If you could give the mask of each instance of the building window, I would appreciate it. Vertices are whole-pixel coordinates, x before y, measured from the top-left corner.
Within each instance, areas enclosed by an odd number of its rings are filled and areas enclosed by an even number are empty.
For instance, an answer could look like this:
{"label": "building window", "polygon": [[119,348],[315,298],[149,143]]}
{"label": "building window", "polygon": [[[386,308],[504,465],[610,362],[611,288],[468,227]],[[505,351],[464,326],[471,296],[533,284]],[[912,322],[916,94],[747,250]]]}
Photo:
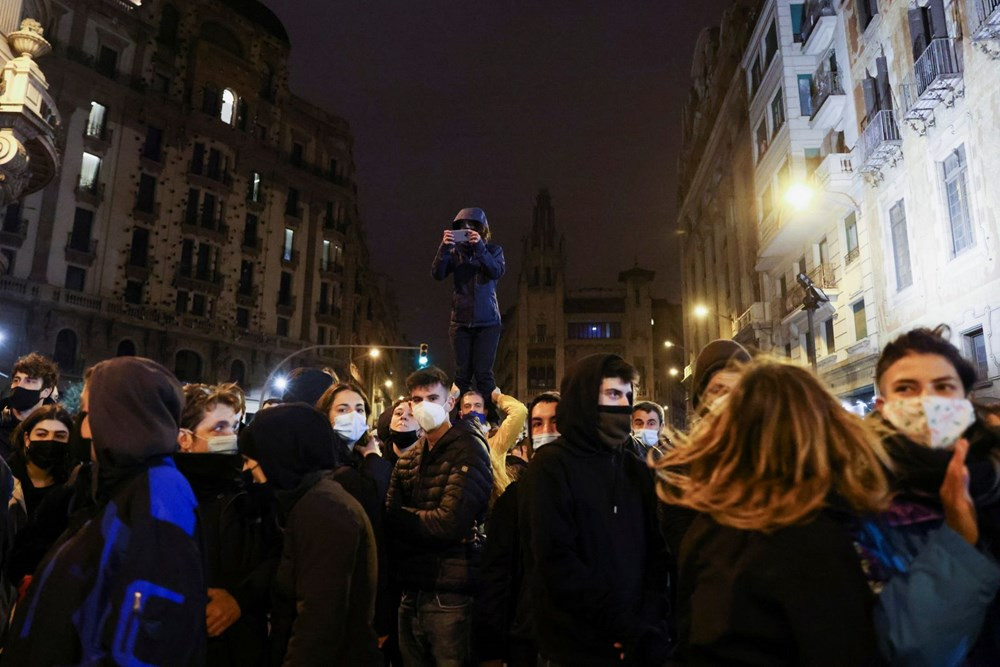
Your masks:
{"label": "building window", "polygon": [[317,326],[317,343],[321,345],[327,345],[327,328],[324,326]]}
{"label": "building window", "polygon": [[836,347],[834,325],[834,319],[831,317],[824,322],[824,335],[827,354],[832,354],[836,352]]}
{"label": "building window", "polygon": [[207,114],[212,115],[218,114],[219,106],[219,90],[213,85],[207,83],[203,91],[202,104],[202,111]]}
{"label": "building window", "polygon": [[206,192],[204,195],[202,207],[202,215],[201,219],[202,227],[209,229],[214,229],[216,225],[216,221],[218,216],[219,204],[214,194]]}
{"label": "building window", "polygon": [[250,261],[244,260],[241,263],[240,276],[238,290],[239,294],[246,296],[252,295],[253,291],[253,285],[254,263]]}
{"label": "building window", "polygon": [[197,383],[202,381],[202,360],[199,354],[191,350],[180,350],[176,353],[174,374],[178,380],[184,383]]}
{"label": "building window", "polygon": [[99,51],[96,66],[97,71],[104,76],[114,79],[117,75],[118,65],[118,51],[106,45],[101,45]]}
{"label": "building window", "polygon": [[68,245],[72,249],[84,252],[89,252],[94,216],[93,211],[81,208],[77,208],[75,211],[73,224]]}
{"label": "building window", "polygon": [[16,253],[14,250],[7,248],[0,249],[0,253],[6,260],[6,272],[2,275],[13,275],[15,267],[16,257]]}
{"label": "building window", "polygon": [[778,50],[778,40],[777,25],[776,20],[771,23],[770,28],[766,36],[764,46],[764,71],[766,72]]}
{"label": "building window", "polygon": [[277,317],[277,323],[276,332],[278,336],[285,337],[289,336],[289,322],[288,318],[282,317]]}
{"label": "building window", "polygon": [[188,309],[188,292],[183,290],[178,290],[176,296],[176,312],[179,314],[185,314]]}
{"label": "building window", "polygon": [[72,266],[67,266],[65,281],[65,288],[68,290],[80,292],[84,291],[86,276],[86,270],[80,267]]}
{"label": "building window", "polygon": [[779,295],[781,299],[785,299],[788,293],[787,282],[787,276],[783,274],[779,278]]}
{"label": "building window", "polygon": [[301,143],[295,142],[292,145],[290,159],[291,157],[291,163],[295,166],[302,166],[303,162],[304,147]]}
{"label": "building window", "polygon": [[878,13],[878,4],[877,0],[856,0],[856,7],[859,24],[862,31],[866,29],[873,19]]}
{"label": "building window", "polygon": [[105,139],[107,109],[105,106],[92,100],[86,128],[86,136],[101,139]]}
{"label": "building window", "polygon": [[198,209],[200,201],[200,190],[194,188],[190,188],[187,200],[186,207],[185,224],[192,226],[196,226],[198,217]]}
{"label": "building window", "polygon": [[261,173],[254,171],[250,173],[248,181],[248,190],[247,199],[252,202],[259,203],[261,200]]}
{"label": "building window", "polygon": [[575,322],[568,324],[568,338],[575,340],[602,339],[614,339],[621,338],[621,322]]}
{"label": "building window", "polygon": [[160,162],[162,159],[162,149],[163,129],[153,126],[147,126],[147,132],[142,151],[142,156],[155,162]]}
{"label": "building window", "polygon": [[807,177],[812,177],[818,167],[819,167],[823,160],[821,149],[817,148],[805,148],[804,153],[806,173]]}
{"label": "building window", "polygon": [[293,256],[294,238],[294,230],[290,228],[285,228],[283,248],[282,249],[282,259],[285,261],[291,261]]}
{"label": "building window", "polygon": [[158,35],[157,39],[161,44],[172,45],[176,43],[180,17],[178,10],[173,6],[168,4],[163,7],[161,14]]}
{"label": "building window", "polygon": [[[143,300],[143,283],[136,281],[130,280],[126,282],[124,293],[124,301],[129,304],[136,305],[141,305]],[[129,355],[130,356],[134,355],[134,351]],[[122,356],[120,353],[118,356]]]}
{"label": "building window", "polygon": [[758,161],[764,156],[768,149],[769,145],[769,140],[766,119],[762,118],[757,127],[755,135],[756,137],[757,157]]}
{"label": "building window", "polygon": [[943,162],[943,172],[952,241],[952,256],[956,255],[974,244],[973,229],[971,219],[966,178],[967,168],[964,146],[960,146]]}
{"label": "building window", "polygon": [[129,265],[135,267],[148,268],[148,256],[149,230],[139,226],[133,228],[131,245],[129,251]]}
{"label": "building window", "polygon": [[56,339],[53,356],[53,360],[57,363],[61,371],[75,375],[77,363],[78,341],[76,333],[70,329],[64,329],[58,332]]}
{"label": "building window", "polygon": [[852,304],[856,337],[856,340],[860,341],[868,336],[866,309],[864,298]]}
{"label": "building window", "polygon": [[236,310],[236,326],[242,329],[249,329],[250,313],[249,308],[239,307]]}
{"label": "building window", "polygon": [[195,293],[192,299],[192,304],[191,313],[196,316],[203,317],[206,315],[206,298],[203,294]]}
{"label": "building window", "polygon": [[256,248],[258,240],[258,220],[256,216],[252,214],[247,214],[244,227],[242,246],[250,248]]}
{"label": "building window", "polygon": [[762,194],[760,202],[761,204],[761,221],[766,220],[771,214],[773,210],[773,201],[772,186],[769,184]]}
{"label": "building window", "polygon": [[147,213],[153,213],[155,206],[155,195],[156,181],[155,177],[149,174],[141,173],[140,177],[136,203],[136,210]]}
{"label": "building window", "polygon": [[284,306],[290,306],[292,302],[291,288],[292,284],[292,274],[288,272],[282,272],[280,276],[280,282],[278,298],[278,304]]}
{"label": "building window", "polygon": [[804,11],[804,4],[800,3],[794,3],[789,5],[794,43],[801,43],[805,40],[802,39],[802,26]]}
{"label": "building window", "polygon": [[79,184],[79,189],[90,192],[96,192],[98,186],[98,182],[101,166],[101,158],[88,152],[84,152],[82,157]]}
{"label": "building window", "polygon": [[799,74],[797,78],[798,84],[798,90],[800,105],[800,113],[802,117],[809,117],[813,114],[812,103],[812,75],[808,74]]}
{"label": "building window", "polygon": [[123,339],[117,347],[116,356],[120,357],[123,356],[136,356],[136,344],[131,339]]}
{"label": "building window", "polygon": [[242,360],[237,359],[231,363],[229,375],[229,382],[234,383],[242,387],[245,385],[246,366]]}
{"label": "building window", "polygon": [[792,347],[791,343],[786,343],[784,347],[785,356],[790,359],[792,356]]}
{"label": "building window", "polygon": [[237,99],[235,92],[228,88],[222,91],[222,102],[219,114],[220,119],[225,123],[232,126],[235,122]]}
{"label": "building window", "polygon": [[890,228],[893,247],[893,255],[896,277],[897,290],[902,290],[912,284],[912,276],[904,203],[900,199],[890,210]]}
{"label": "building window", "polygon": [[285,214],[294,217],[300,217],[301,213],[299,209],[299,191],[295,188],[289,188],[288,190],[286,202]]}
{"label": "building window", "polygon": [[323,240],[322,244],[321,269],[323,271],[328,271],[330,267],[332,248],[331,240]]}
{"label": "building window", "polygon": [[988,362],[985,341],[984,332],[981,328],[964,335],[966,354],[976,369],[978,380],[985,380],[989,377]]}
{"label": "building window", "polygon": [[197,255],[197,265],[196,278],[200,280],[209,280],[211,276],[212,254],[213,246],[207,243],[200,243]]}
{"label": "building window", "polygon": [[856,213],[852,212],[845,220],[846,251],[845,258],[845,266],[849,265],[859,257],[859,245],[857,223]]}
{"label": "building window", "polygon": [[785,121],[785,113],[783,97],[783,92],[779,89],[772,101],[771,107],[772,125],[772,138],[779,132]]}

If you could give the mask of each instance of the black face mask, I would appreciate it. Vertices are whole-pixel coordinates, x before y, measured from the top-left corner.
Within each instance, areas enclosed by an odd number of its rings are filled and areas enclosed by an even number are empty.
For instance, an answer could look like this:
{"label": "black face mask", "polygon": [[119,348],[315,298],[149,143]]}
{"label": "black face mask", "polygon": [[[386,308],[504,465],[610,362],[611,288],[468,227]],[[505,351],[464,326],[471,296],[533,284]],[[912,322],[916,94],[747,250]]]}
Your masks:
{"label": "black face mask", "polygon": [[82,423],[88,413],[82,410],[74,419],[70,435],[68,446],[68,451],[71,458],[75,461],[82,462],[91,461],[92,441],[90,438],[84,438],[81,431]]}
{"label": "black face mask", "polygon": [[401,450],[405,450],[414,444],[419,438],[418,434],[416,430],[410,431],[399,431],[391,430],[389,441]]}
{"label": "black face mask", "polygon": [[41,389],[28,389],[19,386],[13,389],[8,399],[8,405],[14,410],[18,412],[23,412],[29,410],[39,403],[41,399]]}
{"label": "black face mask", "polygon": [[624,443],[631,433],[632,406],[598,406],[598,415],[597,434],[600,441],[608,448],[617,449]]}
{"label": "black face mask", "polygon": [[27,459],[39,468],[48,471],[64,463],[68,455],[68,447],[67,443],[51,440],[41,440],[39,441],[30,441],[26,453]]}

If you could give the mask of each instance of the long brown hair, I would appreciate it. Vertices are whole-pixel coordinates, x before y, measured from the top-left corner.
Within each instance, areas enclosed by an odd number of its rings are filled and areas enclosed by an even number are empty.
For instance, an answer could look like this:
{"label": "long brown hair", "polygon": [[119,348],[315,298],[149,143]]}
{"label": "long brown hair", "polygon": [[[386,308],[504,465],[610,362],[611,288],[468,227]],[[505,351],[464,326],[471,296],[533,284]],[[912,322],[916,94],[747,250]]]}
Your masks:
{"label": "long brown hair", "polygon": [[709,514],[719,523],[741,529],[769,532],[791,525],[807,522],[834,499],[860,514],[885,509],[889,492],[883,468],[889,461],[877,437],[855,416],[849,413],[808,369],[775,360],[759,359],[746,367],[739,383],[729,395],[725,405],[709,412],[677,446],[652,464],[658,473],[657,493],[666,502]]}

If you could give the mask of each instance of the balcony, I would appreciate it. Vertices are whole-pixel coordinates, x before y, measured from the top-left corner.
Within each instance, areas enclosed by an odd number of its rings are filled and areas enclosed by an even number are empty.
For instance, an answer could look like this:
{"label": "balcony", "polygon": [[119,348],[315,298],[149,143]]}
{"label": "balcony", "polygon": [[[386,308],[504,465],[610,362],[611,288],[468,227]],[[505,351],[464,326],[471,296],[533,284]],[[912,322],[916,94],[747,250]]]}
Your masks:
{"label": "balcony", "polygon": [[181,224],[182,233],[186,235],[192,235],[210,241],[221,244],[227,243],[228,239],[229,227],[221,222],[213,221],[206,223],[196,224],[191,220],[186,220]]}
{"label": "balcony", "polygon": [[252,308],[256,306],[257,300],[257,292],[252,285],[248,286],[241,285],[237,291],[236,300],[238,306]]}
{"label": "balcony", "polygon": [[288,268],[294,269],[298,267],[300,256],[299,251],[295,250],[283,251],[281,255],[281,267]]}
{"label": "balcony", "polygon": [[64,250],[66,261],[71,263],[88,267],[91,267],[96,257],[96,249],[97,241],[93,239],[74,236],[73,232],[69,232],[67,239],[67,243]]}
{"label": "balcony", "polygon": [[[804,289],[797,283],[788,290],[784,297],[779,297],[772,302],[772,313],[784,323],[793,318],[802,311],[802,304],[805,293]],[[832,302],[836,302],[839,293],[832,264],[822,263],[807,274],[816,286],[824,291]]]}
{"label": "balcony", "polygon": [[775,208],[759,225],[759,246],[758,261],[754,270],[761,271],[771,270],[790,255],[799,252],[804,243],[817,242],[819,230],[824,229],[829,220],[828,210],[820,206],[812,206],[805,210],[798,211],[788,206]]}
{"label": "balcony", "polygon": [[803,53],[809,55],[819,55],[826,51],[832,42],[837,20],[833,0],[807,0],[804,7],[801,31],[803,46]]}
{"label": "balcony", "polygon": [[[977,42],[1000,40],[1000,0],[969,0],[972,7],[970,14],[970,23],[972,27],[972,41]],[[995,57],[1000,56],[1000,52],[994,49],[986,51]]]}
{"label": "balcony", "polygon": [[813,174],[817,187],[824,191],[848,194],[852,191],[855,177],[852,155],[848,153],[831,153],[826,155]]}
{"label": "balcony", "polygon": [[900,132],[892,110],[880,110],[873,113],[862,131],[860,139],[861,151],[861,172],[871,174],[879,175],[883,167],[887,165],[894,165],[902,156],[902,144]]}
{"label": "balcony", "polygon": [[233,179],[231,173],[218,167],[205,167],[200,163],[193,161],[189,164],[188,179],[193,185],[226,194],[231,192],[233,184]]}
{"label": "balcony", "polygon": [[148,279],[150,272],[148,257],[137,262],[130,257],[125,267],[125,274],[127,279],[144,282]]}
{"label": "balcony", "polygon": [[328,303],[321,302],[317,302],[317,308],[316,312],[317,322],[327,325],[335,325],[339,324],[341,317],[341,309]]}
{"label": "balcony", "polygon": [[148,223],[151,223],[159,217],[161,207],[159,202],[152,203],[148,202],[141,202],[137,201],[132,212],[132,217],[136,220]]}
{"label": "balcony", "polygon": [[257,197],[252,197],[248,196],[245,201],[248,209],[252,211],[260,212],[264,210],[266,203],[266,196],[262,193],[258,193]]}
{"label": "balcony", "polygon": [[20,217],[12,220],[4,219],[2,228],[0,228],[0,244],[11,247],[20,248],[26,238],[28,224],[26,219]]}
{"label": "balcony", "polygon": [[277,301],[276,306],[277,314],[281,316],[288,317],[293,315],[296,307],[297,297],[279,291],[277,294]]}
{"label": "balcony", "polygon": [[815,129],[831,129],[835,127],[841,122],[847,98],[842,86],[840,73],[822,69],[814,75],[812,84],[811,99],[813,113],[810,119],[810,128]]}
{"label": "balcony", "polygon": [[768,310],[768,304],[764,302],[755,302],[742,314],[737,318],[736,325],[736,332],[733,339],[742,343],[756,344],[756,338],[754,332],[758,329],[769,325]]}
{"label": "balcony", "polygon": [[200,271],[196,272],[190,267],[181,266],[176,272],[174,284],[176,288],[209,293],[215,296],[220,295],[223,285],[223,277],[220,271]]}
{"label": "balcony", "polygon": [[286,205],[284,213],[285,217],[285,221],[288,226],[296,227],[301,223],[303,216],[303,209],[301,205]]}
{"label": "balcony", "polygon": [[95,182],[87,183],[78,183],[74,191],[76,198],[79,202],[86,203],[94,207],[98,207],[103,202],[104,192],[104,184]]}
{"label": "balcony", "polygon": [[949,107],[953,105],[956,97],[960,94],[957,87],[963,82],[963,67],[960,54],[956,49],[955,38],[933,38],[914,63],[914,80],[902,88],[904,114],[903,118],[907,121],[923,121],[927,126],[930,114],[941,102]]}
{"label": "balcony", "polygon": [[113,130],[105,126],[101,127],[88,127],[84,135],[84,145],[87,151],[90,152],[103,155],[104,152],[110,148],[113,138]]}
{"label": "balcony", "polygon": [[244,235],[241,243],[241,247],[243,254],[252,255],[258,255],[261,251],[261,239],[257,236],[249,237]]}

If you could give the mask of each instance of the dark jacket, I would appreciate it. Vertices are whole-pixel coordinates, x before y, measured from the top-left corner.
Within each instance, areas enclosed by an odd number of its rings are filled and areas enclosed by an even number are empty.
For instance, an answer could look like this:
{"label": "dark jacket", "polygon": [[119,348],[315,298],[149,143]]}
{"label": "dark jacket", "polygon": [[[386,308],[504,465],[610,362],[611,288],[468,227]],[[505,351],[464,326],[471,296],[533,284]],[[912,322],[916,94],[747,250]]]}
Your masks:
{"label": "dark jacket", "polygon": [[206,591],[197,539],[196,501],[187,481],[176,469],[169,454],[174,451],[182,400],[181,388],[168,370],[146,358],[122,357],[97,364],[90,379],[90,422],[97,461],[97,512],[74,533],[65,533],[44,558],[16,615],[3,657],[5,664],[162,664],[181,665],[201,663],[204,652]]}
{"label": "dark jacket", "polygon": [[500,660],[508,661],[511,632],[514,625],[523,583],[523,565],[518,526],[518,481],[513,481],[494,504],[487,526],[487,539],[480,570],[481,588],[475,602],[475,624],[476,654],[479,661]]}
{"label": "dark jacket", "polygon": [[326,418],[305,403],[283,404],[259,413],[240,438],[241,453],[257,460],[276,494],[284,536],[280,564],[275,577],[271,623],[271,665],[372,665],[378,661],[377,641],[373,626],[377,570],[376,545],[372,527],[361,505],[334,478],[333,470],[337,466],[332,431]]}
{"label": "dark jacket", "polygon": [[603,368],[614,357],[594,354],[575,365],[564,379],[557,420],[561,438],[536,451],[519,484],[519,516],[526,568],[540,654],[554,662],[577,665],[603,665],[618,662],[618,652],[613,645],[621,642],[631,663],[662,662],[669,650],[666,624],[668,587],[665,546],[658,530],[653,476],[646,464],[625,450],[625,442],[613,450],[595,439],[598,421],[597,402]]}
{"label": "dark jacket", "polygon": [[505,261],[502,246],[480,242],[471,247],[467,244],[441,245],[432,263],[432,275],[437,280],[442,280],[453,273],[454,289],[452,303],[451,324],[476,327],[498,325],[501,321],[496,292],[497,281],[505,274]]}
{"label": "dark jacket", "polygon": [[475,594],[478,584],[478,572],[486,517],[493,484],[492,473],[486,442],[476,426],[465,419],[451,427],[432,449],[428,449],[426,438],[422,438],[401,457],[394,468],[386,505],[386,530],[392,541],[394,562],[399,564],[396,573],[400,589],[442,593]]}
{"label": "dark jacket", "polygon": [[267,617],[270,607],[270,591],[281,548],[281,538],[277,528],[272,503],[260,489],[245,486],[241,475],[242,457],[238,454],[205,453],[201,454],[180,454],[174,457],[176,465],[191,485],[197,499],[207,587],[223,589],[235,599],[240,608],[240,618],[218,637],[208,638],[206,663],[211,666],[232,667],[264,664],[267,644]]}
{"label": "dark jacket", "polygon": [[874,600],[846,529],[835,519],[823,513],[808,524],[781,529],[769,534],[723,526],[706,516],[698,515],[685,537],[681,554],[679,586],[680,658],[686,665],[855,665],[878,664],[872,609]]}

